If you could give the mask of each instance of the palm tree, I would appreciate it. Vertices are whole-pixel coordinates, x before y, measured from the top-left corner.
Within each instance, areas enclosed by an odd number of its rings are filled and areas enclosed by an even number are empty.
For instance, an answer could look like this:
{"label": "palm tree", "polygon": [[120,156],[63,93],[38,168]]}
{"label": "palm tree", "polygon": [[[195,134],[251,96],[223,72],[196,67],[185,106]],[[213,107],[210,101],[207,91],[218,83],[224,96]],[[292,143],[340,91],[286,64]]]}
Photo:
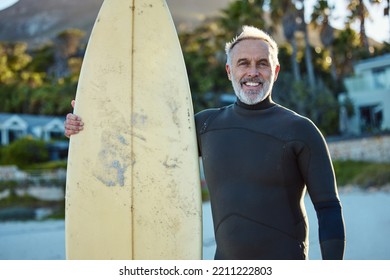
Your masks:
{"label": "palm tree", "polygon": [[335,39],[333,44],[335,60],[334,61],[338,70],[339,76],[343,77],[349,75],[353,72],[353,66],[355,54],[356,51],[359,47],[359,37],[357,33],[351,28],[349,24],[347,24],[345,29],[340,31]]}
{"label": "palm tree", "polygon": [[307,25],[304,18],[305,10],[305,5],[304,0],[297,0],[296,2],[300,4],[301,8],[299,11],[300,20],[301,24],[301,29],[304,35],[305,47],[305,59],[307,71],[309,85],[312,91],[316,86],[316,82],[313,63],[312,55],[311,50],[311,46],[309,41],[308,34]]}
{"label": "palm tree", "polygon": [[[365,27],[365,21],[369,16],[369,12],[366,5],[363,0],[350,0],[348,4],[347,8],[351,13],[348,18],[348,23],[351,23],[357,20],[359,20],[360,24],[360,46],[364,48],[368,53],[369,49],[369,45]],[[371,4],[380,4],[382,0],[369,0],[370,5]]]}
{"label": "palm tree", "polygon": [[291,0],[270,0],[271,18],[274,26],[282,23],[284,35],[286,39],[290,44],[292,48],[291,62],[295,81],[301,81],[301,75],[297,58],[298,48],[295,36],[295,34],[298,28],[297,23],[297,11]]}
{"label": "palm tree", "polygon": [[334,29],[329,22],[329,18],[331,14],[334,9],[334,6],[329,6],[328,0],[319,0],[314,7],[313,12],[311,16],[311,22],[316,28],[320,28],[320,38],[322,43],[325,48],[329,50],[330,55],[332,62],[330,66],[331,74],[333,81],[335,82],[338,80],[334,56],[333,43],[335,39],[334,33]]}
{"label": "palm tree", "polygon": [[367,8],[364,3],[363,0],[350,0],[349,4],[348,4],[347,8],[351,13],[348,19],[350,23],[354,22],[355,20],[359,20],[360,22],[360,41],[361,47],[362,47],[368,51],[369,51],[368,39],[367,38],[365,27],[365,20],[368,16],[368,12]]}
{"label": "palm tree", "polygon": [[58,34],[54,41],[55,45],[55,53],[54,55],[55,59],[55,63],[52,68],[51,71],[56,78],[61,78],[66,76],[70,74],[70,71],[68,63],[70,58],[74,55],[80,50],[82,39],[85,33],[78,29],[68,29]]}
{"label": "palm tree", "polygon": [[264,0],[238,0],[230,3],[227,8],[222,10],[222,14],[219,18],[219,23],[221,27],[228,33],[224,35],[231,38],[240,31],[240,28],[244,25],[252,25],[261,28],[265,28],[265,21],[263,15],[263,10]]}

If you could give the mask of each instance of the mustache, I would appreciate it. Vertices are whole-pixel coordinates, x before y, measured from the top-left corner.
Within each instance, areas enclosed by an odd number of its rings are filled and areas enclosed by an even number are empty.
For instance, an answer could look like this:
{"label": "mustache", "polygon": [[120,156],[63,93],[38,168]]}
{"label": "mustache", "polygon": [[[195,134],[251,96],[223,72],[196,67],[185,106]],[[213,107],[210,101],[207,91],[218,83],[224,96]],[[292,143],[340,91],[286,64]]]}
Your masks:
{"label": "mustache", "polygon": [[255,78],[243,78],[240,82],[241,84],[249,82],[255,83],[259,83],[264,84],[265,82],[266,81],[258,77],[253,77]]}

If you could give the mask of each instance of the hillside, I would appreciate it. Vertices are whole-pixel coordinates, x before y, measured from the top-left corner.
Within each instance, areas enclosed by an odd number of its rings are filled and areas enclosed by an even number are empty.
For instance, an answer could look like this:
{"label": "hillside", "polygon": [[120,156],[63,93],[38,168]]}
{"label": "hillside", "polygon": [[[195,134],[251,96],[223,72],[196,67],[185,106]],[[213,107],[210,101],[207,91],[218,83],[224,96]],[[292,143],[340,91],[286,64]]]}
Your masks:
{"label": "hillside", "polygon": [[17,4],[7,9],[0,12],[0,40],[9,41],[18,41],[22,40],[27,42],[32,45],[40,44],[55,36],[61,31],[67,28],[78,28],[89,32],[92,27],[93,21],[103,0],[20,0]]}
{"label": "hillside", "polygon": [[[91,31],[93,24],[103,0],[19,0],[19,2],[7,9],[0,11],[0,41],[27,41],[31,46],[41,44],[54,37],[60,32],[68,28],[76,28],[84,30],[88,33]],[[216,0],[212,1],[204,0],[166,0],[169,6],[176,25],[178,29],[191,28],[206,17],[214,15],[222,8],[226,6],[231,0]]]}
{"label": "hillside", "polygon": [[[42,44],[53,38],[60,32],[69,28],[76,28],[86,31],[85,39],[87,39],[103,0],[20,0],[16,4],[7,9],[0,11],[0,41],[26,41],[31,48]],[[203,20],[208,17],[215,16],[233,0],[166,0],[170,8],[174,22],[178,30],[192,29]],[[316,46],[320,45],[320,41],[318,32],[309,28],[309,38],[312,45]],[[277,34],[273,34],[275,39],[278,43],[285,41],[282,30],[279,26]],[[377,45],[380,43],[370,40],[370,45]]]}

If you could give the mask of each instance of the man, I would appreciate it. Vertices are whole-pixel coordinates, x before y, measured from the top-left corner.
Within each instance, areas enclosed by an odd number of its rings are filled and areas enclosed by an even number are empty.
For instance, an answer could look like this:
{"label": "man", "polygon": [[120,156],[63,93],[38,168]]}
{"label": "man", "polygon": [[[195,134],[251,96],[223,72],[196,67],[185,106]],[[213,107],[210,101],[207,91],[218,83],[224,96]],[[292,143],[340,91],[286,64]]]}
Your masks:
{"label": "man", "polygon": [[[195,116],[196,122],[199,152],[203,160],[205,175],[209,188],[217,247],[215,259],[307,259],[308,241],[307,220],[303,200],[307,189],[318,215],[320,245],[323,259],[343,259],[345,240],[344,223],[331,160],[324,140],[320,132],[311,121],[273,102],[271,98],[271,91],[280,69],[278,58],[278,47],[270,36],[257,28],[245,26],[242,33],[231,42],[226,44],[227,61],[226,66],[227,74],[232,83],[237,99],[236,103],[226,107],[202,111]],[[77,133],[82,127],[81,118],[72,114],[68,114],[65,126],[67,136]]]}

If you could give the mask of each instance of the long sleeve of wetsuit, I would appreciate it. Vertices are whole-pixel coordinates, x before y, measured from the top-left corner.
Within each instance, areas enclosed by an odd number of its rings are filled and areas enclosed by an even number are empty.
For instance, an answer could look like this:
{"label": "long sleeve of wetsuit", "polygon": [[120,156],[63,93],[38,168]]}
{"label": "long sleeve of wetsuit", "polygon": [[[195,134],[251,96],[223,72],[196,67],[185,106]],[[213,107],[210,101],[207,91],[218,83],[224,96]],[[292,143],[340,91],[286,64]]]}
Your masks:
{"label": "long sleeve of wetsuit", "polygon": [[302,149],[299,154],[300,167],[309,193],[317,214],[319,231],[319,238],[322,257],[324,260],[335,259],[343,259],[345,246],[345,229],[343,220],[341,203],[338,196],[335,176],[326,143],[322,135],[314,125],[306,128],[306,138]]}
{"label": "long sleeve of wetsuit", "polygon": [[345,238],[344,225],[341,208],[341,205],[339,201],[331,201],[329,202],[323,202],[315,203],[314,206],[317,213],[318,220],[319,226],[319,234],[320,246],[323,260],[339,260],[343,259],[345,246]]}

